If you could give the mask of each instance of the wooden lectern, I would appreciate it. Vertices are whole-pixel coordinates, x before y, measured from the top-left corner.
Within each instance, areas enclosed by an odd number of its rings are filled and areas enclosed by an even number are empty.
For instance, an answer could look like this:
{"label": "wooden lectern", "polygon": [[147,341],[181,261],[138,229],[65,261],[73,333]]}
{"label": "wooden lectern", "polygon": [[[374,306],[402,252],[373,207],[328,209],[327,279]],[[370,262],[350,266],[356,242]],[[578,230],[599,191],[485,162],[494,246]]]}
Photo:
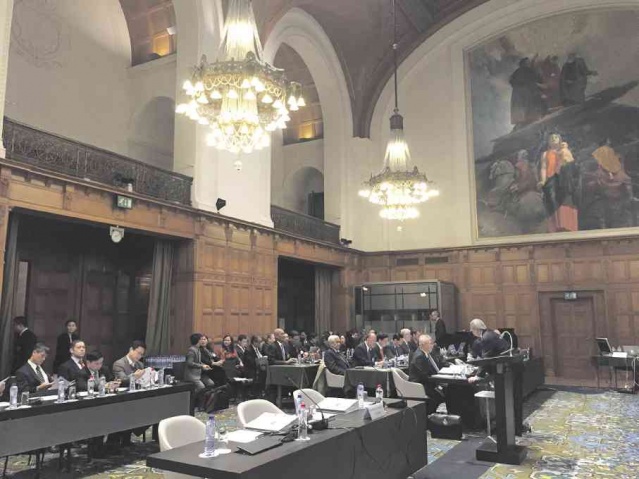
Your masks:
{"label": "wooden lectern", "polygon": [[518,446],[515,441],[515,415],[513,373],[513,365],[523,361],[523,356],[518,354],[511,356],[500,356],[491,358],[474,360],[469,363],[486,369],[494,378],[495,386],[496,434],[497,443],[490,437],[485,440],[476,451],[476,460],[514,465],[520,465],[526,457],[527,449],[523,446]]}

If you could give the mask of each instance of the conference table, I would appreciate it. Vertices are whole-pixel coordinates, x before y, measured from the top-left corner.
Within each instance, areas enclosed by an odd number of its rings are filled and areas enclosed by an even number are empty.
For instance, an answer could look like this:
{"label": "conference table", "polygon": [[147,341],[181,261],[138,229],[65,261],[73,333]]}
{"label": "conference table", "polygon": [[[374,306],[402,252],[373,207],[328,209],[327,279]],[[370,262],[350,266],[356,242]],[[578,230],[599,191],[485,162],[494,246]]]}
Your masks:
{"label": "conference table", "polygon": [[319,364],[284,364],[280,365],[268,365],[266,383],[267,386],[277,386],[277,392],[276,405],[281,408],[282,402],[282,387],[296,388],[297,389],[311,388],[317,374],[319,368]]}
{"label": "conference table", "polygon": [[[367,391],[374,391],[377,387],[377,385],[381,385],[384,391],[384,397],[390,397],[397,396],[392,373],[392,369],[388,368],[362,367],[357,367],[346,370],[344,381],[344,390],[348,397],[351,391],[356,391],[358,385],[362,383],[364,387]],[[405,372],[409,371],[407,367],[401,367],[400,369]]]}
{"label": "conference table", "polygon": [[[280,479],[287,475],[301,474],[306,479],[405,479],[427,464],[426,407],[424,402],[408,401],[408,406],[402,409],[387,408],[384,416],[376,420],[364,419],[364,410],[336,416],[329,423],[329,429],[308,434],[312,440],[305,442],[286,442],[274,448],[252,456],[239,453],[236,444],[229,441],[231,453],[207,459],[199,458],[205,444],[201,441],[152,455],[147,458],[147,466],[155,468],[193,476],[220,479]],[[398,400],[384,399],[387,404]]]}
{"label": "conference table", "polygon": [[[59,404],[54,401],[44,399],[41,404],[12,410],[6,409],[0,411],[0,457],[8,456],[138,428],[153,425],[166,418],[178,415],[191,414],[191,400],[192,384],[178,384],[178,385],[121,393],[88,399],[80,399]],[[34,399],[42,400],[43,396]]]}

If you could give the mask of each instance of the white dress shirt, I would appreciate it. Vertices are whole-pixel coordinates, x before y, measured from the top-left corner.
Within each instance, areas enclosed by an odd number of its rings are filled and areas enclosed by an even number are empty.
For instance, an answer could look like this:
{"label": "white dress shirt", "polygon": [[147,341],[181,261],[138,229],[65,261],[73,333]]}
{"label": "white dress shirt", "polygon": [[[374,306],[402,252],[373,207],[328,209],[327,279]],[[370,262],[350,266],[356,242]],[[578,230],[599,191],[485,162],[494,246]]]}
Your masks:
{"label": "white dress shirt", "polygon": [[[40,365],[39,369],[44,379],[44,383],[49,383],[50,381],[49,377],[47,375]],[[27,363],[32,369],[36,375],[36,377],[38,376],[36,368],[38,368],[38,366],[30,360],[28,360]]]}

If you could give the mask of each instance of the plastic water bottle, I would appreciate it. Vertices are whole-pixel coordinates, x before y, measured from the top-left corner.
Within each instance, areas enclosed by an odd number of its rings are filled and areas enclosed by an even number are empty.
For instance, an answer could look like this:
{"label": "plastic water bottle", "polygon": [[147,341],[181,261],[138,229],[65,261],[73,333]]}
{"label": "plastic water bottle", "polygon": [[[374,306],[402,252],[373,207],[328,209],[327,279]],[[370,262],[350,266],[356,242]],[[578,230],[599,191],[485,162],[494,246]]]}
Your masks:
{"label": "plastic water bottle", "polygon": [[359,408],[362,409],[364,408],[364,387],[363,383],[359,383],[357,387],[357,397]]}
{"label": "plastic water bottle", "polygon": [[165,370],[166,369],[162,368],[158,371],[157,376],[157,385],[160,387],[164,386],[164,380]]}
{"label": "plastic water bottle", "polygon": [[98,393],[99,397],[104,397],[106,394],[106,378],[103,376],[99,378]]}
{"label": "plastic water bottle", "polygon": [[299,354],[298,352],[297,360],[297,364],[302,364],[303,360],[303,354],[301,351]]}
{"label": "plastic water bottle", "polygon": [[381,385],[382,384],[378,384],[376,390],[376,399],[381,401],[382,400],[383,400],[384,395],[384,391]]}
{"label": "plastic water bottle", "polygon": [[18,405],[18,389],[17,385],[14,380],[14,382],[10,388],[10,405],[9,409],[17,409]]}
{"label": "plastic water bottle", "polygon": [[129,375],[129,391],[135,391],[135,378],[133,373]]}
{"label": "plastic water bottle", "polygon": [[300,411],[300,407],[302,403],[302,396],[300,392],[295,399],[295,407],[296,415],[298,415],[299,417]]}
{"label": "plastic water bottle", "polygon": [[300,410],[298,416],[298,436],[297,441],[307,441],[311,439],[308,436],[308,411],[303,401],[300,405]]}
{"label": "plastic water bottle", "polygon": [[93,397],[95,388],[95,380],[92,378],[94,377],[90,377],[87,382],[87,395],[89,398]]}
{"label": "plastic water bottle", "polygon": [[215,416],[212,414],[210,414],[207,421],[206,426],[206,430],[204,450],[203,457],[215,457],[215,431],[216,433]]}
{"label": "plastic water bottle", "polygon": [[64,378],[60,377],[58,380],[57,403],[64,403],[65,401],[65,395],[66,383]]}

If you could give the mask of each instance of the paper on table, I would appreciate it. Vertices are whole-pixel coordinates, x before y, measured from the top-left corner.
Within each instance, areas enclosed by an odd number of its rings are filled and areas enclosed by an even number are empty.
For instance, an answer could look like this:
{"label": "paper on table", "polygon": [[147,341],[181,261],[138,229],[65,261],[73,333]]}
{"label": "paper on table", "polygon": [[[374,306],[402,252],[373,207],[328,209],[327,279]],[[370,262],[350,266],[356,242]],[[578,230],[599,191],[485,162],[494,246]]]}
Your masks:
{"label": "paper on table", "polygon": [[[314,421],[318,421],[322,420],[322,415],[320,412],[316,411],[313,414],[312,418],[309,420]],[[324,419],[328,419],[335,416],[337,414],[324,412],[323,417]]]}
{"label": "paper on table", "polygon": [[276,432],[282,431],[297,420],[297,416],[280,413],[274,413],[264,412],[257,418],[245,425],[245,429],[252,429],[261,431]]}
{"label": "paper on table", "polygon": [[241,443],[249,443],[255,440],[263,434],[261,432],[257,431],[243,430],[241,429],[228,433],[228,440],[232,442]]}

